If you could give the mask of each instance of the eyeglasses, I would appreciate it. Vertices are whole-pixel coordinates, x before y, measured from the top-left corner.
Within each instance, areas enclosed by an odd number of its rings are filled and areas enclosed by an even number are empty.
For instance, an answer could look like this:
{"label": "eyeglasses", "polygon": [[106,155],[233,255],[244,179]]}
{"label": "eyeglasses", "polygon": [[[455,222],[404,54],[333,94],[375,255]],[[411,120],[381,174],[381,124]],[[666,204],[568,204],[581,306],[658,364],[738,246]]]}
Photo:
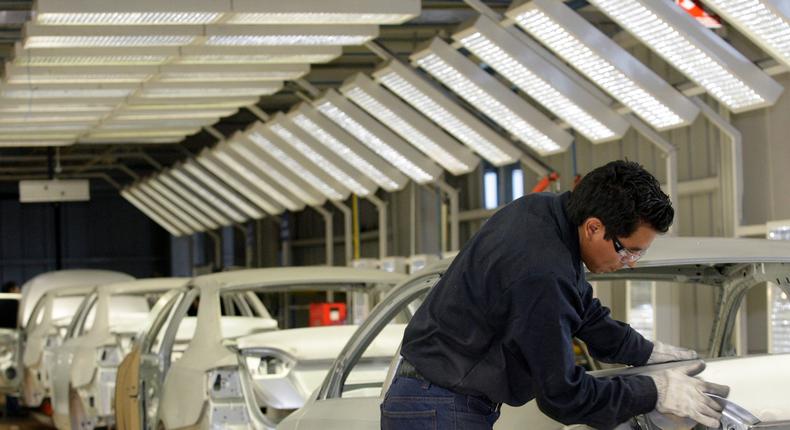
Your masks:
{"label": "eyeglasses", "polygon": [[616,237],[612,237],[612,242],[615,250],[619,255],[622,262],[627,263],[633,263],[637,261],[645,254],[646,250],[635,251],[628,250]]}

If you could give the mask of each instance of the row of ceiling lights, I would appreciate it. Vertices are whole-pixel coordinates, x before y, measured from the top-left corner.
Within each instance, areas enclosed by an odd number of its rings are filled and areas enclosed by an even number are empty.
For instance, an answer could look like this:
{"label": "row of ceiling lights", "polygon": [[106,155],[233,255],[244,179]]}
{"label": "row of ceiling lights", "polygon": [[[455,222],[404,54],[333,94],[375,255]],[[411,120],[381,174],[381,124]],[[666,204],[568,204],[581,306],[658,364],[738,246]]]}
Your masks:
{"label": "row of ceiling lights", "polygon": [[[457,175],[474,170],[480,156],[498,166],[518,160],[522,152],[409,67],[392,60],[370,76],[358,74],[311,103],[253,126],[193,160],[125,190],[123,195],[174,234],[184,234],[279,212],[346,199],[351,192],[364,197],[378,186],[390,191],[402,188],[408,178],[424,185],[438,179],[443,169]],[[601,95],[581,84],[583,75],[658,131],[692,124],[699,111],[693,103],[566,6],[551,0],[536,0],[512,6],[503,22],[482,16],[453,34],[456,48],[462,46],[594,144],[621,138],[629,126]],[[233,1],[221,17],[189,18],[190,27],[165,31],[177,22],[173,11],[140,15],[108,12],[67,17],[68,12],[37,11],[37,22],[28,27],[23,55],[16,56],[20,71],[48,58],[85,60],[84,55],[113,43],[138,45],[115,49],[114,57],[145,55],[139,47],[152,43],[158,46],[144,49],[151,57],[165,49],[178,49],[172,56],[183,60],[187,55],[231,55],[226,49],[247,49],[241,47],[196,46],[202,44],[335,43],[348,26],[328,26],[324,35],[318,25],[329,22],[361,24],[372,15],[356,16],[342,9],[347,1],[321,2],[323,7],[337,12],[294,14],[293,8],[272,15],[258,14],[255,21],[316,25],[271,26],[257,35],[250,34],[248,25],[234,27],[228,23],[249,23],[252,17],[241,18]],[[670,3],[641,0],[622,2],[591,0],[593,4],[735,113],[774,104],[783,88],[731,46]],[[412,65],[420,68],[523,143],[543,156],[566,150],[573,136],[438,37],[411,56]],[[706,1],[780,61],[787,62],[785,41],[779,35],[789,35],[787,7],[779,0],[754,0],[753,10],[745,10],[744,2]],[[128,26],[96,33],[67,27],[88,24],[109,25],[114,18],[127,25],[136,18],[143,27]],[[376,36],[363,27],[342,36],[346,42],[362,43]],[[514,23],[576,70],[560,64],[513,27]],[[178,47],[159,46],[175,37],[187,36]],[[68,79],[55,71],[28,74]],[[774,33],[761,32],[760,25],[773,25]],[[157,77],[164,74],[172,64],[157,68]],[[158,87],[141,85],[144,95]],[[287,48],[292,56],[298,50],[317,46]],[[42,60],[31,60],[44,49]],[[378,11],[391,18],[397,13]],[[370,2],[372,8],[385,6]]]}

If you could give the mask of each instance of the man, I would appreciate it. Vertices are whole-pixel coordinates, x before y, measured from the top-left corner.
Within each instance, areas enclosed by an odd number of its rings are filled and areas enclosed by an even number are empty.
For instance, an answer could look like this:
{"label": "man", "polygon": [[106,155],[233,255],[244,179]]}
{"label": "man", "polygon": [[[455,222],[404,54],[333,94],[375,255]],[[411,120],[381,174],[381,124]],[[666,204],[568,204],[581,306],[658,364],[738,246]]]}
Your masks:
{"label": "man", "polygon": [[675,215],[668,196],[661,191],[658,181],[637,163],[616,160],[589,173],[571,194],[533,194],[516,200],[496,213],[465,246],[414,316],[405,331],[401,354],[403,358],[382,406],[382,429],[491,429],[498,416],[501,403],[517,406],[536,398],[540,411],[565,424],[586,424],[599,429],[611,428],[637,415],[654,411],[689,418],[710,427],[717,427],[722,407],[703,393],[726,396],[729,388],[692,377],[704,369],[703,363],[646,376],[640,375],[595,379],[575,364],[572,342],[573,336],[585,341],[593,357],[603,361],[632,365],[698,358],[696,352],[649,341],[627,325],[609,318],[609,310],[592,297],[592,289],[585,279],[583,264],[593,273],[612,272],[627,265],[633,267],[659,233],[667,232]]}

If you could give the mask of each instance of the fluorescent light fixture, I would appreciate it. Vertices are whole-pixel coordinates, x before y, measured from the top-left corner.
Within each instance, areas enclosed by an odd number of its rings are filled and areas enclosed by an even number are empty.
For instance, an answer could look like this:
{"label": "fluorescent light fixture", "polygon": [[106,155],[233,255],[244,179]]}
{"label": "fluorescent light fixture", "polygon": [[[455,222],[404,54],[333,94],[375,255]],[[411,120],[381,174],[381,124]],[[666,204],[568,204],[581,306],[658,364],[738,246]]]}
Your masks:
{"label": "fluorescent light fixture", "polygon": [[512,8],[505,14],[516,21],[519,26],[595,83],[657,130],[663,130],[690,125],[700,111],[684,96],[588,22],[564,5],[551,1],[535,1]]}
{"label": "fluorescent light fixture", "polygon": [[211,124],[211,120],[203,119],[160,119],[145,121],[118,121],[112,118],[108,118],[101,123],[96,130],[104,130],[108,131],[113,130],[159,130],[182,129],[193,129],[202,127],[206,125]]}
{"label": "fluorescent light fixture", "polygon": [[269,123],[270,129],[282,139],[332,178],[335,178],[356,195],[363,197],[375,192],[377,186],[371,179],[364,175],[360,175],[358,171],[338,154],[323,145],[307,132],[294,124],[291,119],[282,114],[277,114]]}
{"label": "fluorescent light fixture", "polygon": [[112,47],[90,48],[40,48],[24,49],[20,43],[16,43],[14,49],[14,64],[22,66],[98,66],[152,65],[160,65],[179,55],[180,51],[179,47]]}
{"label": "fluorescent light fixture", "polygon": [[152,111],[137,111],[125,112],[121,110],[112,115],[112,120],[117,121],[141,121],[145,122],[158,120],[201,119],[207,119],[209,123],[213,123],[219,120],[219,118],[232,115],[239,110],[235,109],[233,110],[203,110],[183,111],[165,112],[150,110]]}
{"label": "fluorescent light fixture", "polygon": [[[212,153],[216,158],[227,170],[235,173],[262,193],[273,199],[279,204],[291,211],[298,211],[304,209],[304,203],[296,198],[273,177],[280,174],[275,171],[268,161],[259,159],[256,155],[253,159],[248,159],[229,147],[229,143],[223,143],[214,148]],[[237,141],[243,137],[236,136],[230,141],[235,142],[234,146],[242,145]]]}
{"label": "fluorescent light fixture", "polygon": [[45,124],[52,123],[80,123],[85,125],[89,125],[97,122],[107,113],[75,112],[70,112],[4,112],[0,117],[0,124],[9,124],[16,123],[20,124],[39,123]]}
{"label": "fluorescent light fixture", "polygon": [[501,75],[517,86],[532,98],[578,131],[593,143],[601,143],[621,138],[628,128],[628,123],[623,118],[561,71],[532,50],[499,24],[484,16],[480,16],[477,20],[451,36],[481,60],[493,68]]}
{"label": "fluorescent light fixture", "polygon": [[90,66],[54,67],[21,66],[5,63],[5,82],[9,83],[30,84],[97,83],[137,83],[150,78],[159,71],[156,66],[120,66],[99,68]]}
{"label": "fluorescent light fixture", "polygon": [[174,217],[180,220],[189,227],[192,231],[204,231],[208,228],[204,226],[189,213],[177,207],[174,203],[169,200],[157,190],[153,188],[145,182],[137,184],[137,190],[146,195]]}
{"label": "fluorescent light fixture", "polygon": [[196,161],[237,192],[245,197],[251,202],[270,214],[279,214],[284,211],[284,207],[278,203],[271,200],[269,196],[261,193],[255,190],[251,187],[240,176],[237,171],[222,164],[212,153],[210,149],[204,149],[200,156],[196,158]]}
{"label": "fluorescent light fixture", "polygon": [[710,7],[744,34],[765,51],[781,62],[790,67],[790,4],[785,0],[706,0],[705,4]]}
{"label": "fluorescent light fixture", "polygon": [[171,99],[163,98],[147,98],[131,97],[125,101],[124,109],[130,111],[142,111],[165,110],[169,111],[178,110],[224,109],[235,109],[256,104],[260,99],[257,97],[239,97],[219,99],[214,97],[210,98],[202,97],[180,98]]}
{"label": "fluorescent light fixture", "polygon": [[324,145],[328,150],[347,162],[379,186],[388,191],[396,191],[404,187],[408,180],[406,176],[401,173],[354,137],[322,115],[307,103],[301,103],[298,108],[287,115],[294,123],[308,134],[316,141]]}
{"label": "fluorescent light fixture", "polygon": [[0,147],[39,147],[62,146],[68,146],[74,144],[74,140],[47,140],[19,141],[0,141]]}
{"label": "fluorescent light fixture", "polygon": [[252,95],[270,95],[275,93],[282,88],[282,82],[247,83],[245,82],[214,82],[204,85],[200,85],[195,82],[170,82],[166,83],[158,82],[149,82],[144,84],[142,89],[136,96],[143,98],[161,98],[218,97],[242,97]]}
{"label": "fluorescent light fixture", "polygon": [[342,24],[375,24],[388,25],[399,24],[420,15],[421,7],[419,0],[401,0],[397,1],[379,0],[360,2],[353,0],[316,0],[293,2],[285,2],[277,0],[233,0],[233,13],[225,22],[235,24]]}
{"label": "fluorescent light fixture", "polygon": [[378,26],[372,25],[341,26],[335,25],[279,25],[271,26],[249,25],[212,25],[206,27],[206,45],[227,46],[322,46],[360,45],[377,37],[378,33]]}
{"label": "fluorescent light fixture", "polygon": [[23,133],[28,132],[32,133],[49,132],[78,132],[89,129],[93,124],[77,123],[64,123],[60,124],[56,123],[47,123],[45,124],[0,124],[0,133]]}
{"label": "fluorescent light fixture", "polygon": [[227,0],[170,0],[163,2],[148,0],[141,0],[130,2],[123,0],[82,0],[76,3],[59,0],[36,0],[34,19],[37,24],[52,25],[123,25],[127,26],[136,25],[174,25],[207,24],[216,22],[222,18],[226,12],[231,11],[231,2]]}
{"label": "fluorescent light fixture", "polygon": [[178,180],[173,177],[168,170],[157,175],[155,179],[160,181],[178,195],[189,202],[193,206],[206,215],[217,225],[231,225],[234,221],[223,214],[211,205],[183,186]]}
{"label": "fluorescent light fixture", "polygon": [[373,73],[373,77],[379,82],[466,145],[495,166],[500,166],[515,163],[523,153],[508,141],[489,128],[478,119],[431,85],[418,75],[415,70],[396,61],[390,61],[382,68]]}
{"label": "fluorescent light fixture", "polygon": [[120,192],[121,196],[165,230],[170,234],[174,236],[181,236],[187,234],[187,232],[182,231],[172,223],[168,221],[162,216],[146,205],[131,193],[128,189],[125,189]]}
{"label": "fluorescent light fixture", "polygon": [[26,22],[23,28],[23,45],[25,49],[38,48],[87,48],[110,47],[138,47],[179,46],[191,44],[204,31],[202,26],[121,26],[115,25],[109,26],[71,26],[41,25],[30,22]]}
{"label": "fluorescent light fixture", "polygon": [[179,181],[223,213],[238,223],[246,221],[247,217],[258,219],[264,216],[262,212],[245,201],[222,182],[213,177],[192,159],[171,170],[171,174]]}
{"label": "fluorescent light fixture", "polygon": [[[268,127],[271,133],[265,141],[258,145],[271,156],[290,169],[301,173],[301,177],[330,200],[339,201],[345,200],[350,194],[349,189],[340,181],[318,166],[293,146],[290,142],[301,143],[295,135],[281,124],[270,123]],[[307,148],[305,144],[302,149]]]}
{"label": "fluorescent light fixture", "polygon": [[[38,132],[28,131],[13,133],[6,131],[0,134],[0,142],[15,143],[32,142],[53,141],[72,141],[78,137],[79,133],[63,130],[65,131],[52,131]],[[22,147],[26,145],[18,145]]]}
{"label": "fluorescent light fixture", "polygon": [[152,177],[145,182],[146,186],[150,186],[171,203],[178,207],[182,211],[187,213],[202,225],[203,229],[209,230],[218,228],[219,224],[213,220],[179,195],[156,179],[158,177]]}
{"label": "fluorescent light fixture", "polygon": [[77,113],[100,116],[114,110],[118,103],[103,101],[99,103],[90,100],[76,99],[32,99],[28,100],[12,99],[4,99],[0,98],[0,113],[22,113],[28,115],[33,115],[53,113],[57,114],[64,113]]}
{"label": "fluorescent light fixture", "polygon": [[248,64],[283,64],[306,63],[327,63],[342,55],[342,47],[338,46],[185,46],[179,49],[181,55],[172,62],[176,64],[225,64],[234,66]]}
{"label": "fluorescent light fixture", "polygon": [[288,191],[295,187],[291,185],[298,180],[293,172],[286,171],[273,159],[253,146],[252,142],[242,138],[235,141],[229,148],[228,156],[233,158],[242,165],[255,172],[258,177],[269,178],[272,182],[266,181],[266,183],[274,188],[269,195],[293,212],[295,206],[299,210],[304,209],[304,202],[311,204],[316,201],[323,199],[313,187],[307,186],[300,190],[298,194],[292,194]]}
{"label": "fluorescent light fixture", "polygon": [[590,0],[594,5],[678,70],[702,87],[713,97],[734,112],[741,112],[773,105],[784,88],[735,49],[680,8],[670,2],[646,0]]}
{"label": "fluorescent light fixture", "polygon": [[128,137],[108,137],[104,136],[94,137],[90,135],[77,138],[77,143],[84,144],[99,144],[122,143],[145,144],[172,144],[179,143],[185,138],[182,136],[158,137],[148,137],[142,138],[136,137],[132,138]]}
{"label": "fluorescent light fixture", "polygon": [[180,138],[197,133],[201,128],[179,129],[171,129],[149,130],[144,129],[136,130],[105,130],[98,128],[90,131],[86,138],[101,139],[114,139],[112,138],[126,139],[129,141],[134,141],[138,139],[153,138]]}
{"label": "fluorescent light fixture", "polygon": [[459,143],[406,104],[379,86],[364,74],[357,74],[345,81],[340,88],[340,92],[380,122],[388,127],[454,175],[459,175],[469,173],[477,166],[479,159],[468,149]]}
{"label": "fluorescent light fixture", "polygon": [[355,105],[335,91],[330,88],[322,98],[313,102],[316,109],[352,135],[416,182],[420,184],[428,183],[438,178],[441,174],[441,168],[435,164],[386,127],[379,123]]}
{"label": "fluorescent light fixture", "polygon": [[202,65],[186,64],[169,64],[160,66],[156,80],[160,82],[262,82],[276,80],[292,80],[303,76],[309,72],[310,68],[309,64],[282,64],[260,65],[241,64],[236,66],[209,64]]}
{"label": "fluorescent light fixture", "polygon": [[295,171],[270,154],[265,148],[270,148],[274,146],[272,142],[276,136],[266,129],[250,130],[244,134],[244,138],[235,142],[229,147],[242,157],[258,167],[262,171],[285,188],[287,192],[311,206],[321,205],[325,203],[326,197],[317,189],[316,184],[311,183],[302,177],[302,171]]}
{"label": "fluorescent light fixture", "polygon": [[564,151],[574,139],[548,118],[475,64],[440,39],[435,38],[429,46],[411,55],[411,60],[487,116],[541,155],[555,154]]}
{"label": "fluorescent light fixture", "polygon": [[0,96],[7,98],[62,98],[81,99],[85,98],[90,99],[121,99],[130,95],[139,87],[137,84],[53,84],[31,85],[23,83],[8,83],[0,85]]}

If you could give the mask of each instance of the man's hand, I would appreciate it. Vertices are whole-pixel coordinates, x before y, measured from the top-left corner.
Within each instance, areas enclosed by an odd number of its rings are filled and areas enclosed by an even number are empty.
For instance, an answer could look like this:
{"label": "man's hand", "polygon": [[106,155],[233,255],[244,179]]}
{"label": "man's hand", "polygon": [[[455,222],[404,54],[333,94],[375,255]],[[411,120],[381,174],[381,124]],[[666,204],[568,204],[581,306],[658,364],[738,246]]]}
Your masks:
{"label": "man's hand", "polygon": [[699,358],[697,352],[693,350],[679,347],[663,343],[659,341],[655,341],[652,353],[647,362],[647,364],[654,364],[674,361],[693,360]]}
{"label": "man's hand", "polygon": [[704,361],[692,365],[671,369],[650,375],[654,380],[658,393],[658,401],[655,408],[660,413],[689,418],[707,427],[718,428],[723,406],[705,394],[707,393],[725,397],[729,394],[729,387],[701,380],[693,377],[703,371],[705,367]]}

